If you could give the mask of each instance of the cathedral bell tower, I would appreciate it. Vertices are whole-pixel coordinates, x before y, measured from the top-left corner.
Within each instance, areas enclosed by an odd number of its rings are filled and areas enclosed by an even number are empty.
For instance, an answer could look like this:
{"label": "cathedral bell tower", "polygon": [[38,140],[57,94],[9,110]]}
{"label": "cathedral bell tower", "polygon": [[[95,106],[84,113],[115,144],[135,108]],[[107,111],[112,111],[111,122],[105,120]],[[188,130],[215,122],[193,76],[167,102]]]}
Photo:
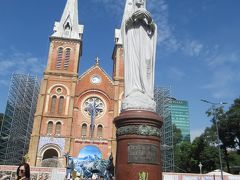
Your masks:
{"label": "cathedral bell tower", "polygon": [[[67,2],[60,21],[55,23],[53,31],[55,32],[50,37],[50,44],[48,61],[41,84],[40,93],[38,99],[37,109],[35,115],[33,129],[29,149],[30,164],[33,166],[45,166],[49,163],[53,164],[55,163],[57,167],[63,167],[65,164],[64,153],[70,151],[71,135],[72,137],[71,130],[73,119],[73,109],[75,90],[78,77],[78,73],[79,59],[82,53],[82,38],[84,26],[78,24],[78,0],[67,0]],[[53,162],[48,162],[51,157]]]}
{"label": "cathedral bell tower", "polygon": [[46,69],[45,74],[52,74],[66,76],[76,76],[78,72],[79,57],[81,56],[82,52],[82,40],[83,30],[84,26],[78,24],[78,9],[77,0],[68,0],[66,5],[60,22],[55,22],[54,29],[53,28],[54,33],[50,36],[50,48],[49,53],[48,64]]}
{"label": "cathedral bell tower", "polygon": [[[121,106],[123,100],[124,94],[124,65],[123,52],[124,54],[122,42],[121,33],[120,29],[115,29],[115,37],[114,39],[115,43],[112,56],[113,64],[113,74],[112,74],[114,85],[114,117],[116,117],[120,114]],[[116,159],[115,154],[116,156],[116,145],[117,147],[116,141],[113,141],[112,148],[114,153],[113,154],[113,158]],[[116,139],[116,129],[114,125],[113,128],[112,132],[113,136],[113,139]]]}

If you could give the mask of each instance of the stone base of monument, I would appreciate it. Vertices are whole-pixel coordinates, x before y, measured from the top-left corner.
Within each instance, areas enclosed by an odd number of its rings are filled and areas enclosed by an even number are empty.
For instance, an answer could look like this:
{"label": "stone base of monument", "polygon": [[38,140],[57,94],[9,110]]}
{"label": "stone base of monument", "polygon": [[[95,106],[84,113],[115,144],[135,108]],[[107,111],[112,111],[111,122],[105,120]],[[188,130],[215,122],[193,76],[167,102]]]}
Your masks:
{"label": "stone base of monument", "polygon": [[160,129],[162,125],[162,118],[157,114],[153,112],[147,111],[130,110],[122,112],[119,116],[115,118],[114,122],[117,129],[116,135],[117,137],[117,146],[116,163],[115,176],[116,180],[123,180],[127,179],[132,180],[162,180],[162,167],[160,151]]}

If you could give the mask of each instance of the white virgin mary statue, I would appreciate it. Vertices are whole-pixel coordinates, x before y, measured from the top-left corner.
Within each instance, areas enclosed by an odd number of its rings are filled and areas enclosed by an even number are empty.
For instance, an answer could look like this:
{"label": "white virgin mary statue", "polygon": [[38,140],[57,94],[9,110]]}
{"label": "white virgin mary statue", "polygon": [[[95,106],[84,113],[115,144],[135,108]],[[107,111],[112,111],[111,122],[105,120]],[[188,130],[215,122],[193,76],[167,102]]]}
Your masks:
{"label": "white virgin mary statue", "polygon": [[152,18],[150,14],[146,9],[146,0],[127,0],[125,7],[121,30],[121,34],[123,43],[124,55],[124,68],[125,90],[125,95],[122,107],[123,110],[146,110],[155,111],[156,107],[156,104],[154,100],[154,82],[155,60],[156,49],[157,35],[157,27]]}

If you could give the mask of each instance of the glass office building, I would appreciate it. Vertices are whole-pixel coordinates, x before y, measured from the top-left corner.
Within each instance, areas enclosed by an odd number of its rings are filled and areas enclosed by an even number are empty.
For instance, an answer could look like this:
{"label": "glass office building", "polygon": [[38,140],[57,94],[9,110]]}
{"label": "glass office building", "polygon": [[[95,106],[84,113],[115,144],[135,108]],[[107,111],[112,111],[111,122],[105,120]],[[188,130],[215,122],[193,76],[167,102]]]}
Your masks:
{"label": "glass office building", "polygon": [[173,124],[175,124],[176,127],[181,130],[182,135],[183,139],[181,140],[185,141],[189,141],[190,143],[190,130],[189,115],[189,111],[188,102],[183,100],[177,100],[173,98],[172,99],[170,102],[171,119]]}
{"label": "glass office building", "polygon": [[173,137],[174,133],[173,130],[174,130],[173,126],[174,124],[177,128],[181,130],[182,137],[182,141],[189,141],[190,143],[190,133],[189,112],[188,101],[178,100],[176,99],[171,97],[170,88],[166,87],[156,87],[155,90],[156,111],[163,119],[163,124],[161,130],[161,150],[162,168],[164,172],[174,172],[175,167],[174,162],[174,150]]}

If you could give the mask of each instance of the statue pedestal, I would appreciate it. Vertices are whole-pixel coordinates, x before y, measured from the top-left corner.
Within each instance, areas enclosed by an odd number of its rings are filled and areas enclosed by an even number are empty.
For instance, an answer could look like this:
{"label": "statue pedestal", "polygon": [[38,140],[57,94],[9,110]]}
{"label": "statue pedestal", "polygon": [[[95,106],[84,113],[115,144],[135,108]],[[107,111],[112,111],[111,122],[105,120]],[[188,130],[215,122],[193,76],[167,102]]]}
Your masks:
{"label": "statue pedestal", "polygon": [[140,110],[131,110],[122,112],[119,116],[115,118],[114,122],[117,129],[117,146],[116,163],[116,167],[115,176],[116,180],[122,180],[126,179],[137,180],[162,180],[162,167],[160,151],[160,129],[162,125],[162,118],[157,114],[153,112]]}

